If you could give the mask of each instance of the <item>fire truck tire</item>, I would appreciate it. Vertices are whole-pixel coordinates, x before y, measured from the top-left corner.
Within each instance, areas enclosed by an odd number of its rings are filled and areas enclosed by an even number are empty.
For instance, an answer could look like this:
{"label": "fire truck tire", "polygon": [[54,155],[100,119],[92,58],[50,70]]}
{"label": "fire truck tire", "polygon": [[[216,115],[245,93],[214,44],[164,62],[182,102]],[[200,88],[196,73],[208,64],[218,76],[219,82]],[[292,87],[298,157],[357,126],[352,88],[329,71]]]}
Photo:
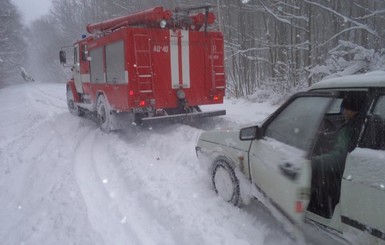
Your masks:
{"label": "fire truck tire", "polygon": [[67,96],[67,103],[68,109],[70,113],[76,116],[82,116],[84,115],[84,111],[76,105],[74,101],[74,97],[72,91],[69,89],[67,89],[66,98]]}
{"label": "fire truck tire", "polygon": [[111,121],[112,119],[110,107],[108,103],[108,102],[104,96],[105,95],[99,95],[97,101],[97,117],[99,121],[99,125],[102,131],[106,132],[110,132],[111,130]]}

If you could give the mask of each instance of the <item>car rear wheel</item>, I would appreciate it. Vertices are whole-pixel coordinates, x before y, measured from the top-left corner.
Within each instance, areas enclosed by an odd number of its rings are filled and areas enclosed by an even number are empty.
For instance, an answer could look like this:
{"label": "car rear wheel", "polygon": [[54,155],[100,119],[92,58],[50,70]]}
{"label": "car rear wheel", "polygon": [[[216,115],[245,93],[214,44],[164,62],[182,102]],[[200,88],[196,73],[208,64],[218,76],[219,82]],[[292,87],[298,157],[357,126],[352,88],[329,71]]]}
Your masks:
{"label": "car rear wheel", "polygon": [[226,201],[231,203],[236,206],[241,205],[240,188],[239,181],[236,175],[233,167],[224,159],[218,159],[213,163],[212,176],[212,181],[214,188],[215,192],[220,196]]}

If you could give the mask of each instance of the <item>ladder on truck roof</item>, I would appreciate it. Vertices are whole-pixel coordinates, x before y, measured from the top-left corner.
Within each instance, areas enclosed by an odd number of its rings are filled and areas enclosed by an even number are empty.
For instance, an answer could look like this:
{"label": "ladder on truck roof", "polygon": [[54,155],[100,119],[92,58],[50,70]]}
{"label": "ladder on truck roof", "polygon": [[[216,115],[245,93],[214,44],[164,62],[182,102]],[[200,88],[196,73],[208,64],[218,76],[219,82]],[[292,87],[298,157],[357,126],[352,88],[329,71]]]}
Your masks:
{"label": "ladder on truck roof", "polygon": [[153,76],[152,65],[150,45],[150,39],[148,33],[134,33],[133,36],[134,40],[134,44],[135,62],[136,66],[135,66],[137,77],[138,91],[141,93],[153,93]]}

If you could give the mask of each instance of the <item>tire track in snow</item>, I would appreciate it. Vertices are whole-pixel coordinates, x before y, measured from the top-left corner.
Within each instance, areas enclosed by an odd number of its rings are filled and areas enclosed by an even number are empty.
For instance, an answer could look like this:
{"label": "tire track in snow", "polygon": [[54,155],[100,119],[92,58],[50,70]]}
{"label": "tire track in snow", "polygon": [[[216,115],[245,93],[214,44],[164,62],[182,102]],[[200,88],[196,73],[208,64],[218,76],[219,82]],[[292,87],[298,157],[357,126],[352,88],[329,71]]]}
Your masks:
{"label": "tire track in snow", "polygon": [[[146,211],[142,206],[140,201],[135,193],[126,193],[130,188],[126,186],[126,183],[121,179],[120,174],[114,167],[112,163],[114,160],[106,149],[105,144],[102,140],[111,140],[114,135],[106,135],[98,130],[89,133],[77,148],[74,160],[76,176],[83,197],[87,206],[89,219],[94,229],[100,233],[104,239],[104,244],[176,244],[167,235],[167,231],[154,220],[153,216]],[[160,236],[163,241],[158,241]]]}
{"label": "tire track in snow", "polygon": [[87,207],[88,218],[94,230],[100,234],[104,240],[103,244],[114,244],[115,238],[121,236],[119,239],[128,241],[131,240],[137,241],[137,237],[133,234],[132,237],[127,236],[126,232],[117,225],[119,222],[118,217],[111,217],[110,206],[107,201],[110,199],[109,194],[105,189],[103,184],[94,166],[95,159],[93,155],[93,148],[95,144],[96,136],[96,132],[92,132],[92,130],[87,130],[89,131],[83,134],[84,139],[79,142],[74,155],[75,176],[83,198]]}
{"label": "tire track in snow", "polygon": [[[0,136],[3,135],[0,139],[0,149],[4,148],[45,124],[47,122],[54,121],[56,115],[65,112],[67,113],[65,97],[62,95],[60,90],[57,91],[53,88],[61,88],[57,85],[52,84],[52,94],[41,89],[49,86],[45,84],[25,84],[8,88],[2,90],[8,94],[7,98],[11,97],[13,100],[7,100],[3,102],[0,100],[4,107],[0,109],[1,114],[11,118],[17,117],[19,120],[10,122],[7,120],[0,121]],[[7,135],[9,131],[14,133],[11,135]],[[13,96],[9,96],[9,94],[14,94]]]}
{"label": "tire track in snow", "polygon": [[154,218],[167,227],[177,244],[269,244],[264,242],[264,236],[260,233],[265,232],[264,227],[252,216],[226,203],[215,195],[209,186],[208,177],[203,169],[201,169],[195,155],[194,146],[195,142],[201,131],[184,125],[176,125],[154,132],[140,132],[136,138],[122,139],[128,141],[116,145],[110,149],[119,160],[115,161],[129,187],[138,189],[136,192],[147,212],[152,213]]}
{"label": "tire track in snow", "polygon": [[[140,162],[135,162],[135,160],[139,160],[135,153],[131,155],[134,162],[130,163],[120,162],[114,150],[115,146],[123,144],[116,135],[108,135],[108,144],[98,144],[94,147],[96,160],[95,164],[101,177],[105,183],[105,187],[109,192],[114,204],[120,210],[124,223],[128,223],[141,240],[139,244],[162,244],[166,245],[181,244],[175,241],[168,225],[165,225],[165,221],[171,219],[167,215],[163,215],[163,213],[159,206],[153,208],[150,204],[158,202],[153,195],[148,195],[143,188],[144,184],[142,180],[134,176],[127,177],[120,164],[133,166],[133,168],[142,166]],[[99,142],[107,136],[103,134],[98,134]],[[167,211],[167,214],[171,212]]]}
{"label": "tire track in snow", "polygon": [[4,149],[4,154],[0,154],[1,171],[0,192],[4,191],[2,195],[5,201],[0,216],[4,217],[7,222],[0,230],[0,234],[7,234],[2,236],[4,244],[55,244],[65,244],[58,242],[64,239],[77,239],[82,244],[101,244],[94,240],[95,234],[89,229],[85,213],[82,213],[83,203],[75,200],[80,194],[80,190],[76,189],[75,178],[71,162],[71,154],[74,150],[73,146],[82,138],[76,135],[91,127],[82,127],[79,119],[72,117],[68,112],[55,117],[53,121],[46,122],[34,129],[29,130],[24,136],[15,141]]}
{"label": "tire track in snow", "polygon": [[[139,229],[142,234],[151,234],[151,240],[143,244],[162,244],[166,245],[179,244],[204,244],[201,234],[195,230],[195,224],[191,226],[187,226],[183,221],[184,217],[175,210],[175,205],[166,199],[174,200],[176,196],[171,190],[165,191],[166,178],[160,170],[159,175],[155,177],[150,171],[148,178],[143,178],[142,171],[146,171],[148,165],[155,164],[150,152],[143,152],[140,146],[128,145],[124,142],[119,142],[118,148],[124,148],[123,156],[130,156],[130,159],[121,158],[119,152],[114,149],[117,148],[110,145],[110,150],[114,159],[113,163],[115,170],[119,177],[123,182],[122,186],[125,190],[118,195],[123,195],[128,201],[124,201],[122,208],[125,214],[133,213],[139,210],[145,220]],[[129,222],[135,222],[135,218],[131,217]],[[115,181],[118,178],[113,178],[111,182]],[[134,144],[139,142],[134,140]]]}
{"label": "tire track in snow", "polygon": [[30,91],[33,96],[34,97],[36,102],[44,104],[44,105],[53,107],[57,109],[66,110],[67,110],[66,97],[65,93],[66,91],[65,84],[40,84],[36,83],[38,84],[32,84],[31,87],[35,89],[32,91]]}
{"label": "tire track in snow", "polygon": [[[41,212],[34,216],[28,217],[33,227],[48,229],[53,219],[56,223],[56,216],[73,216],[72,211],[76,210],[76,215],[80,214],[85,217],[77,220],[82,225],[74,224],[75,229],[84,228],[94,244],[150,244],[184,245],[207,244],[271,244],[282,243],[280,238],[266,243],[264,232],[270,233],[256,217],[225,203],[210,189],[208,177],[201,170],[195,157],[194,146],[201,131],[184,125],[166,126],[150,132],[139,129],[136,136],[128,138],[122,133],[103,134],[90,120],[73,117],[66,110],[65,93],[59,95],[55,85],[47,88],[41,84],[44,92],[36,90],[29,91],[21,90],[27,97],[27,105],[21,113],[31,111],[31,115],[37,115],[37,118],[24,118],[32,127],[20,125],[24,132],[5,148],[15,154],[22,153],[21,160],[27,160],[34,156],[38,163],[40,153],[49,172],[39,171],[33,191],[27,198],[40,197],[43,188],[43,204],[56,198],[61,201],[58,191],[67,190],[65,186],[69,184],[69,178],[74,181],[70,197],[64,198],[65,202],[77,202],[76,207],[68,210],[64,207],[58,211],[58,204],[48,216],[51,220],[44,225],[39,223],[46,207],[41,208]],[[216,127],[220,124],[230,125],[227,119],[217,119],[213,122],[203,125],[202,128]],[[64,147],[66,154],[63,159],[55,153],[51,141],[55,137],[54,145]],[[59,175],[55,161],[59,162],[64,172],[69,165],[69,176]],[[64,237],[66,244],[79,240],[75,238]],[[7,153],[2,156],[12,160],[17,158]],[[37,235],[50,236],[42,231],[36,230]],[[34,200],[34,209],[41,203]],[[27,173],[34,168],[22,168]],[[74,208],[86,209],[88,216],[82,211]],[[22,186],[26,192],[31,189]],[[75,232],[74,236],[79,237],[79,232]],[[55,186],[45,186],[55,182]],[[60,176],[58,180],[53,180],[56,176]],[[21,229],[15,224],[14,229]],[[32,226],[27,224],[25,230]],[[36,240],[30,239],[26,243]],[[64,222],[58,221],[59,225]]]}

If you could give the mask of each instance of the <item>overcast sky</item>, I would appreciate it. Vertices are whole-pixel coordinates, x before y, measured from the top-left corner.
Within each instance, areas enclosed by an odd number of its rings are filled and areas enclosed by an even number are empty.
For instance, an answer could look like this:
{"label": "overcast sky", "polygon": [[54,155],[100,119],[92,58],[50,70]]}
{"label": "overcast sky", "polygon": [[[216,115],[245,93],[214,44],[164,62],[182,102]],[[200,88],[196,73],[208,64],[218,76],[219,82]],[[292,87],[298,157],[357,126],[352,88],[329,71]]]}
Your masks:
{"label": "overcast sky", "polygon": [[32,21],[42,16],[43,15],[48,13],[51,6],[51,0],[11,0],[19,9],[21,13],[23,16],[24,21],[28,24]]}

